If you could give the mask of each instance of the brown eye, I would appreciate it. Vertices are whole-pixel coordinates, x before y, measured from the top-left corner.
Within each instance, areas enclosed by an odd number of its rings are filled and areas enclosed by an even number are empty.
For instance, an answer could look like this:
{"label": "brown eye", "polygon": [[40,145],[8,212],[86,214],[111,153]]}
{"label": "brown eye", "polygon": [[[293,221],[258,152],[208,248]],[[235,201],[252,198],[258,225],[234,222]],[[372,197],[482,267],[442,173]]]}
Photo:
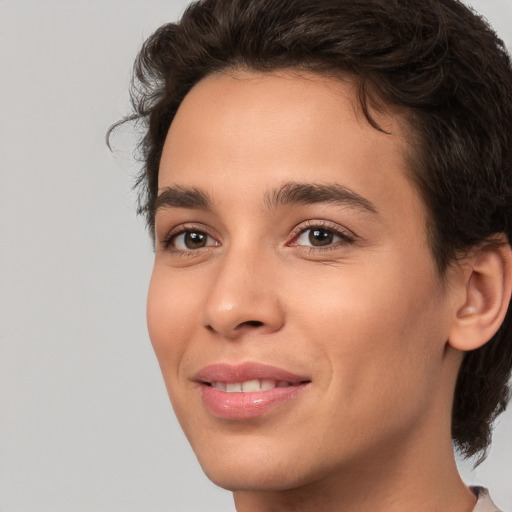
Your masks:
{"label": "brown eye", "polygon": [[293,246],[305,247],[322,249],[333,248],[352,243],[355,239],[350,235],[340,230],[320,225],[313,226],[303,229],[290,244]]}
{"label": "brown eye", "polygon": [[204,233],[196,232],[188,232],[184,234],[184,244],[188,249],[192,249],[204,247],[206,245],[207,237]]}
{"label": "brown eye", "polygon": [[205,233],[200,231],[185,231],[174,236],[171,241],[171,244],[176,251],[188,251],[218,245],[216,241],[212,237]]}
{"label": "brown eye", "polygon": [[323,229],[310,229],[308,237],[309,241],[312,246],[323,246],[328,245],[332,243],[334,239],[334,232]]}
{"label": "brown eye", "polygon": [[314,227],[305,230],[298,236],[294,245],[314,247],[325,247],[344,240],[345,238],[333,230],[319,227]]}

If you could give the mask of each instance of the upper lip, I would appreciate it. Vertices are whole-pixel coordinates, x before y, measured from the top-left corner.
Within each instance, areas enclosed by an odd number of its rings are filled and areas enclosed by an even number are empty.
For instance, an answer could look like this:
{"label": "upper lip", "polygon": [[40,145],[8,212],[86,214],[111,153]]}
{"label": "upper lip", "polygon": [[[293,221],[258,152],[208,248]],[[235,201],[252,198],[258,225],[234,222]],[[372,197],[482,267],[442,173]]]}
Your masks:
{"label": "upper lip", "polygon": [[309,382],[311,379],[306,376],[295,374],[291,372],[275,366],[253,362],[244,362],[239,364],[217,363],[208,365],[199,370],[194,377],[194,381],[206,383],[216,382],[235,383],[258,379],[263,379],[289,382],[293,384],[298,384],[302,382]]}

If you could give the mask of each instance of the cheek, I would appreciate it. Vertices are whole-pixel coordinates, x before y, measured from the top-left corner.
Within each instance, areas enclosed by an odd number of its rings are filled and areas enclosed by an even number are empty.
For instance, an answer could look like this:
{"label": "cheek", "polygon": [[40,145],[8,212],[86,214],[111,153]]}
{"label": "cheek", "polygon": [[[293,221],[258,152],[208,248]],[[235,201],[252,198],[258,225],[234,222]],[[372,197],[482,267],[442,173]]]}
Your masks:
{"label": "cheek", "polygon": [[147,303],[147,320],[149,336],[163,374],[166,384],[178,376],[179,366],[186,348],[185,340],[190,337],[189,333],[194,327],[194,320],[197,324],[198,313],[197,308],[197,295],[190,291],[188,287],[181,286],[161,272],[155,269],[152,275],[148,292]]}
{"label": "cheek", "polygon": [[438,285],[431,278],[430,267],[425,266],[425,273],[418,272],[418,267],[408,269],[405,262],[394,264],[388,263],[386,272],[362,272],[354,266],[345,270],[336,267],[329,279],[325,279],[322,287],[309,286],[307,297],[294,292],[291,296],[304,298],[295,300],[297,316],[303,319],[302,328],[328,361],[331,368],[333,389],[344,391],[347,401],[365,396],[378,401],[385,395],[387,403],[391,397],[409,396],[404,391],[410,389],[427,390],[432,380],[436,378],[437,365],[443,353],[445,338],[445,327],[441,321],[443,298]]}

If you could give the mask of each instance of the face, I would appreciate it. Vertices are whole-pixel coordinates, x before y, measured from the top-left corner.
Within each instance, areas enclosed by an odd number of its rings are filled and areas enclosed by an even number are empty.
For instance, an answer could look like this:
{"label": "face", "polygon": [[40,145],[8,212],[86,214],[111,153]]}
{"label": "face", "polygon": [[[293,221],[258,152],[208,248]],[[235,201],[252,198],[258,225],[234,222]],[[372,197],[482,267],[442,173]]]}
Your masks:
{"label": "face", "polygon": [[184,100],[170,128],[161,160],[156,228],[156,253],[148,300],[148,329],[175,412],[204,470],[215,483],[233,490],[291,489],[365,467],[370,460],[388,461],[405,446],[417,456],[427,445],[442,416],[449,414],[443,358],[450,318],[448,289],[438,276],[426,238],[426,212],[418,193],[408,178],[401,114],[391,111],[378,118],[390,135],[373,130],[359,113],[352,83],[311,76],[247,73],[210,76],[196,85]]}

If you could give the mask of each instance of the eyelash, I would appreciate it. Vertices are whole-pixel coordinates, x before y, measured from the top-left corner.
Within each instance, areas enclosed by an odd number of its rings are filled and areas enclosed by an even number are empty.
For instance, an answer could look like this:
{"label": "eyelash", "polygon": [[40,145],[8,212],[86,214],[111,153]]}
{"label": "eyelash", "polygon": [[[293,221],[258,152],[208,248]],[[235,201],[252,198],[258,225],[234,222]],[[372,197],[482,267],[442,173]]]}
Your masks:
{"label": "eyelash", "polygon": [[[342,228],[338,225],[324,220],[310,220],[301,224],[294,229],[291,236],[291,241],[287,242],[287,246],[295,247],[299,247],[303,250],[313,252],[335,250],[341,246],[345,246],[354,243],[356,240],[356,236],[351,232]],[[322,232],[330,233],[340,238],[341,239],[337,241],[324,246],[314,246],[300,245],[292,243],[309,231],[314,231],[312,230],[324,231]]]}
{"label": "eyelash", "polygon": [[201,234],[214,240],[216,238],[207,232],[209,231],[203,227],[199,227],[194,225],[185,224],[177,227],[167,234],[162,241],[161,244],[164,249],[178,255],[185,256],[196,254],[201,249],[208,249],[214,246],[210,246],[193,249],[184,250],[173,247],[173,244],[179,236],[191,233]]}
{"label": "eyelash", "polygon": [[[324,220],[310,220],[301,224],[294,229],[291,234],[290,239],[285,245],[289,247],[299,247],[301,250],[313,252],[333,250],[343,246],[351,244],[356,241],[356,236],[351,232],[342,228],[338,225]],[[209,233],[207,229],[193,225],[181,225],[169,232],[160,243],[164,249],[181,256],[187,256],[196,254],[202,249],[209,249],[216,246],[212,245],[186,250],[174,248],[173,244],[178,237],[190,233],[201,234],[214,240],[219,244],[214,236]],[[293,243],[307,232],[315,229],[321,231],[332,234],[341,239],[337,241],[324,246],[316,246],[300,245]]]}

